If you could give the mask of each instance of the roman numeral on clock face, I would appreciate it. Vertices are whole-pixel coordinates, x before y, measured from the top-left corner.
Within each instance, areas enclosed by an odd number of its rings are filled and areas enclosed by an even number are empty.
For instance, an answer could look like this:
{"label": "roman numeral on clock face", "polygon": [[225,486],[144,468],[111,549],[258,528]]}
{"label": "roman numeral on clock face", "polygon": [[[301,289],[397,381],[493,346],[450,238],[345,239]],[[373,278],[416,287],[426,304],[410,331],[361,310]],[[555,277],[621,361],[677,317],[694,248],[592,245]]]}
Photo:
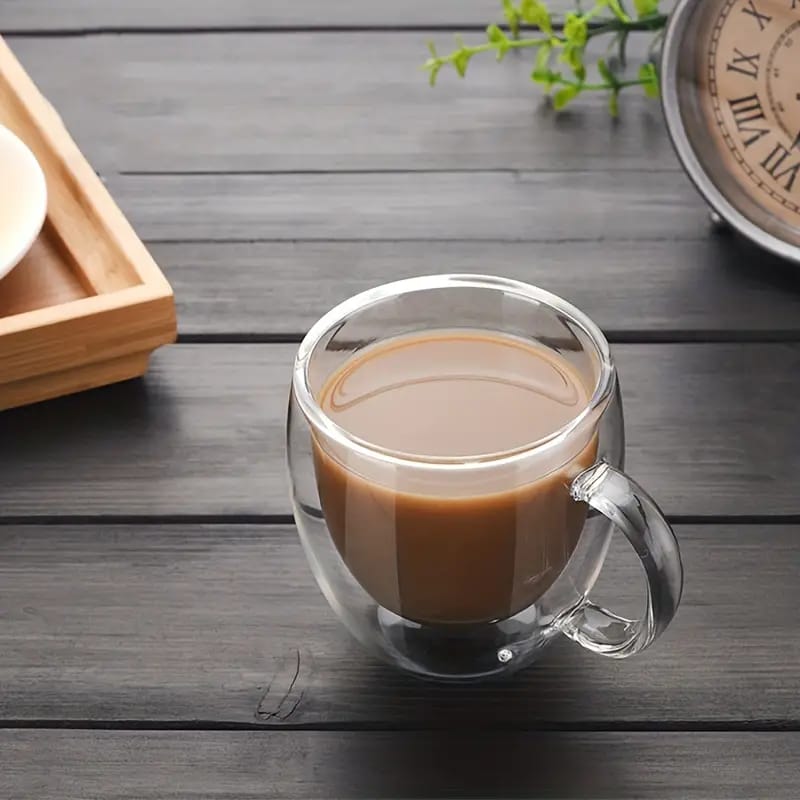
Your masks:
{"label": "roman numeral on clock face", "polygon": [[785,164],[791,153],[782,145],[778,143],[761,163],[761,165],[775,180],[779,182],[783,181],[783,187],[787,192],[791,191],[800,170],[800,159],[790,164]]}
{"label": "roman numeral on clock face", "polygon": [[734,57],[727,67],[727,71],[734,71],[755,79],[758,77],[760,53],[756,53],[752,55],[747,55],[737,48],[734,48]]}
{"label": "roman numeral on clock face", "polygon": [[760,30],[763,31],[772,19],[772,17],[759,11],[756,6],[754,0],[748,0],[747,4],[742,8],[742,12],[751,16],[757,21]]}
{"label": "roman numeral on clock face", "polygon": [[766,120],[760,100],[755,93],[747,96],[728,101],[737,129],[742,136],[742,140],[745,148],[749,147],[761,138],[769,133],[769,129],[754,124],[761,120]]}

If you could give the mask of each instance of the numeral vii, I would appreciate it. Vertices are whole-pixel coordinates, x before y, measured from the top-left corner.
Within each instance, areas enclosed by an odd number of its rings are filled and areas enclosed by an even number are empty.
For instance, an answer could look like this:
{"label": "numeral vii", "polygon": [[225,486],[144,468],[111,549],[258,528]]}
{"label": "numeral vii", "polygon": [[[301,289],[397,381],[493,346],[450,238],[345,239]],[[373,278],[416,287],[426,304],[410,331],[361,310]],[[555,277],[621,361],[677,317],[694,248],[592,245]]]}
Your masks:
{"label": "numeral vii", "polygon": [[772,20],[772,17],[765,14],[759,11],[758,10],[753,0],[748,0],[747,5],[742,8],[742,12],[751,16],[756,19],[760,30],[763,31],[768,23]]}
{"label": "numeral vii", "polygon": [[[749,147],[769,132],[768,128],[763,128],[750,124],[757,121],[766,119],[758,96],[753,94],[748,96],[728,101],[732,113],[738,130],[741,134],[745,148]],[[753,134],[746,138],[745,134]]]}
{"label": "numeral vii", "polygon": [[734,71],[755,79],[758,77],[760,53],[752,55],[747,55],[737,48],[734,48],[734,58],[727,66],[727,71]]}
{"label": "numeral vii", "polygon": [[791,153],[782,145],[778,143],[766,158],[761,162],[761,166],[777,181],[785,180],[784,187],[787,192],[791,191],[800,170],[800,160],[783,168],[784,163]]}

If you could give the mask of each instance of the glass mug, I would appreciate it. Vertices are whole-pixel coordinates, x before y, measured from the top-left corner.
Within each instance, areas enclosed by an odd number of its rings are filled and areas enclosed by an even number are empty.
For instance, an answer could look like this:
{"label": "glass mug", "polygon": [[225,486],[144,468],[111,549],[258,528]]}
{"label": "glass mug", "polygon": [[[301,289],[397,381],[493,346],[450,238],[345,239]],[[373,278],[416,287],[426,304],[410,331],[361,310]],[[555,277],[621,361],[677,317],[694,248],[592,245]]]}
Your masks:
{"label": "glass mug", "polygon": [[[623,472],[624,430],[619,385],[607,342],[600,329],[579,310],[554,295],[524,283],[490,276],[443,275],[402,280],[359,294],[336,307],[314,325],[301,344],[295,361],[287,424],[287,449],[294,513],[305,554],[322,593],[346,627],[373,654],[419,676],[442,680],[472,680],[510,673],[533,661],[555,636],[562,633],[595,653],[621,659],[641,651],[662,634],[677,610],[684,580],[677,539],[653,499]],[[590,402],[561,430],[512,452],[462,458],[417,456],[389,451],[352,436],[325,414],[318,400],[327,380],[358,352],[402,335],[470,330],[514,337],[553,351],[570,363],[590,391]],[[644,615],[630,620],[597,606],[587,598],[600,572],[615,527],[625,534],[642,562],[647,592]]]}

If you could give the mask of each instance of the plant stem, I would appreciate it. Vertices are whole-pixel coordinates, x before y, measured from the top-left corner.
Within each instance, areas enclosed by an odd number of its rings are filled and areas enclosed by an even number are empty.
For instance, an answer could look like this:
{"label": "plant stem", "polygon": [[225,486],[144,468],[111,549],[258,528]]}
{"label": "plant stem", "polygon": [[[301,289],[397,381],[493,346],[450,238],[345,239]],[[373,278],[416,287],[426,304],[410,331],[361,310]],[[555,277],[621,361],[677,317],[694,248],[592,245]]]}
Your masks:
{"label": "plant stem", "polygon": [[[589,35],[591,36],[605,33],[625,31],[630,32],[639,32],[658,31],[665,27],[669,16],[661,13],[647,18],[625,22],[616,18],[589,22]],[[554,21],[554,28],[558,26]]]}
{"label": "plant stem", "polygon": [[[508,51],[529,48],[537,50],[531,79],[544,86],[548,92],[555,86],[562,87],[552,96],[555,109],[561,109],[582,91],[609,91],[609,111],[617,115],[617,99],[621,89],[640,85],[648,96],[658,96],[658,76],[650,51],[648,61],[640,67],[638,78],[622,79],[618,72],[625,69],[627,37],[634,32],[655,32],[652,47],[657,46],[669,16],[658,12],[658,0],[635,0],[639,19],[631,19],[622,0],[596,0],[589,12],[568,13],[563,19],[554,20],[543,0],[524,0],[517,6],[511,0],[503,0],[504,13],[512,38],[495,23],[486,28],[487,41],[468,47],[460,35],[456,35],[457,49],[445,55],[438,54],[433,43],[428,43],[431,56],[423,67],[429,72],[429,83],[434,86],[440,69],[447,65],[452,66],[461,77],[465,76],[471,59],[480,53],[494,52],[500,62]],[[587,46],[591,39],[613,33],[613,42],[618,48],[618,57],[607,63],[603,58],[598,59],[597,66],[602,82],[586,83],[587,67],[584,60]],[[519,38],[520,23],[523,19],[540,33],[529,38]],[[568,66],[572,73],[566,78],[555,66],[552,59]]]}
{"label": "plant stem", "polygon": [[584,91],[607,91],[613,88],[620,89],[635,86],[641,86],[646,85],[647,81],[640,79],[621,80],[613,87],[606,83],[581,83],[568,79],[563,78],[558,82],[568,85],[577,87]]}
{"label": "plant stem", "polygon": [[[466,46],[445,56],[437,58],[442,64],[451,62],[461,53],[466,53],[471,57],[474,55],[499,49],[495,43],[488,42],[480,45],[470,46]],[[551,36],[546,38],[528,39],[509,39],[507,42],[508,49],[519,49],[531,47],[537,47],[551,43]]]}

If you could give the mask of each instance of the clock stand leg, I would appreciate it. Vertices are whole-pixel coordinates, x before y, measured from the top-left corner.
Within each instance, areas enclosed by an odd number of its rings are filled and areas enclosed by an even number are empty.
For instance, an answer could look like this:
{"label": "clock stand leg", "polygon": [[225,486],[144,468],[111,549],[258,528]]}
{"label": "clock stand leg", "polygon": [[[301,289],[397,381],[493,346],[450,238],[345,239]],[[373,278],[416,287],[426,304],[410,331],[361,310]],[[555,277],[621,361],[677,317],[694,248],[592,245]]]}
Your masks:
{"label": "clock stand leg", "polygon": [[709,209],[709,220],[711,228],[714,233],[728,233],[731,229],[729,224],[713,209]]}

